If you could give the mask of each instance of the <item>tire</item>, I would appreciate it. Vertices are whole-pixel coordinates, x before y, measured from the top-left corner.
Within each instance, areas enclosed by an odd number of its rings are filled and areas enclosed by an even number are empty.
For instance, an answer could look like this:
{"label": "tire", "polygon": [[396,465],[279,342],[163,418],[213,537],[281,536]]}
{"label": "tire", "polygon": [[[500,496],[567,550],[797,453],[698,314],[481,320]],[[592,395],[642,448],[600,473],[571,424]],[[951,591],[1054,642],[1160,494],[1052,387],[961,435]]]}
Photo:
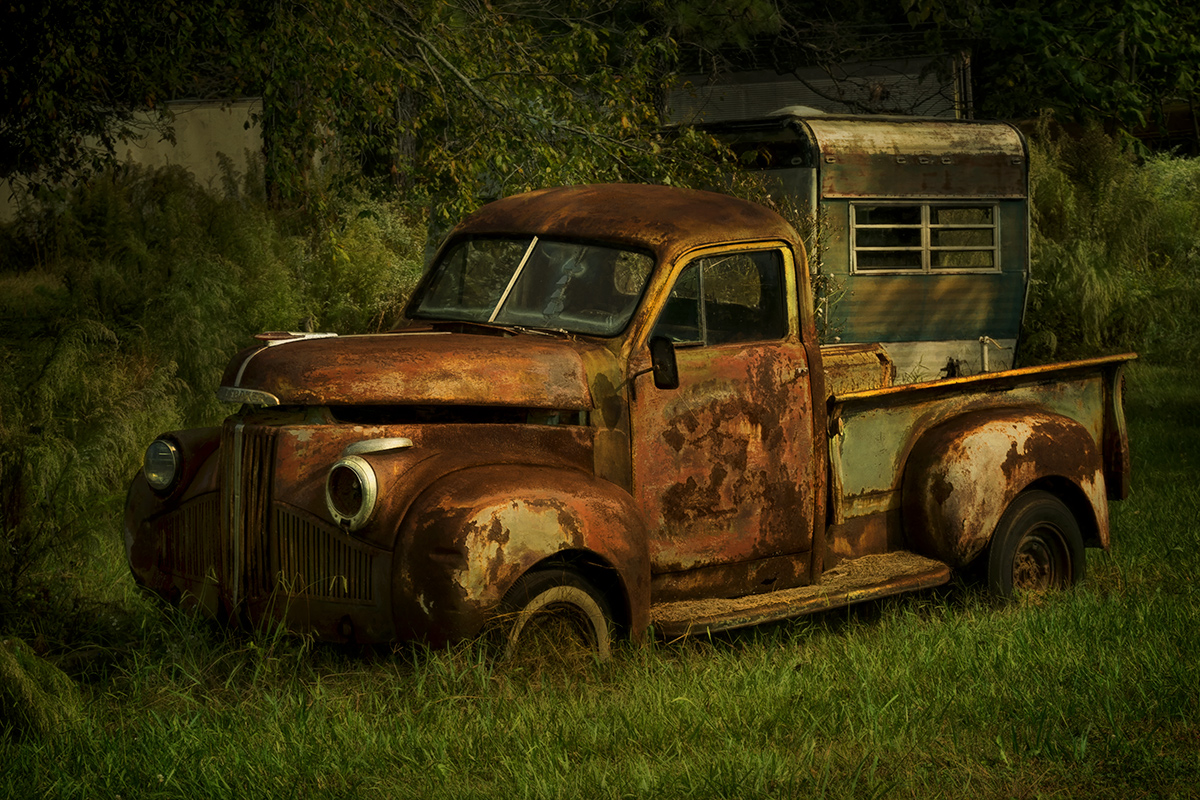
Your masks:
{"label": "tire", "polygon": [[611,654],[613,624],[608,605],[602,595],[577,572],[566,566],[527,572],[510,589],[501,604],[499,613],[493,621],[499,658],[505,662],[545,661],[566,662],[592,660],[608,660]]}
{"label": "tire", "polygon": [[1025,591],[1038,593],[1067,588],[1083,580],[1086,567],[1083,541],[1078,522],[1065,504],[1050,492],[1033,490],[1020,494],[1004,512],[993,535],[987,558],[987,575],[989,591],[998,598],[1011,599],[1016,593]]}

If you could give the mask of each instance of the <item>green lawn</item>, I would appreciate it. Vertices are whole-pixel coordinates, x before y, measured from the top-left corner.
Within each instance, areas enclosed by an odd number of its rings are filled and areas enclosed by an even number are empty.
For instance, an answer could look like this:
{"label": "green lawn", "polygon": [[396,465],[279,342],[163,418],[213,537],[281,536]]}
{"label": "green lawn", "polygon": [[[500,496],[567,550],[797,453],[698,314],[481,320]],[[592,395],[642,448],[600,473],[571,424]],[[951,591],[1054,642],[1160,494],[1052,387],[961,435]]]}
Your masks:
{"label": "green lawn", "polygon": [[0,741],[0,795],[15,797],[530,797],[847,797],[1113,797],[1194,797],[1200,794],[1200,478],[1200,392],[1189,369],[1134,364],[1126,403],[1134,445],[1134,496],[1114,508],[1112,553],[1090,552],[1086,586],[1038,601],[998,607],[972,588],[959,585],[730,635],[619,650],[612,662],[569,673],[551,668],[494,674],[468,647],[453,651],[351,654],[278,635],[231,636],[135,596],[115,538],[80,578],[95,599],[79,611],[92,642],[62,662],[81,681],[86,705],[83,723],[42,741]]}

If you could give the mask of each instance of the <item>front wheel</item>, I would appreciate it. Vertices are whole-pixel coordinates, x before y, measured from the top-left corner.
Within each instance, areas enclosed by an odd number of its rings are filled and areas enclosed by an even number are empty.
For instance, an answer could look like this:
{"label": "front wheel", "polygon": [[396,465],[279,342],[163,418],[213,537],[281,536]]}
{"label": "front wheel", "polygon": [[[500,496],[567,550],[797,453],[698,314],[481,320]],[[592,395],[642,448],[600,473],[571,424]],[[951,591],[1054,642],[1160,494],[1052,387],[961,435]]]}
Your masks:
{"label": "front wheel", "polygon": [[531,660],[577,661],[593,658],[606,661],[611,655],[612,626],[611,615],[604,599],[579,573],[567,567],[555,567],[530,572],[521,577],[506,594],[495,622],[499,636],[501,658],[510,663]]}
{"label": "front wheel", "polygon": [[1051,493],[1034,489],[1019,495],[1003,514],[994,534],[987,556],[988,587],[994,595],[1008,600],[1018,591],[1040,592],[1070,587],[1084,578],[1085,570],[1084,546],[1078,522],[1064,503]]}

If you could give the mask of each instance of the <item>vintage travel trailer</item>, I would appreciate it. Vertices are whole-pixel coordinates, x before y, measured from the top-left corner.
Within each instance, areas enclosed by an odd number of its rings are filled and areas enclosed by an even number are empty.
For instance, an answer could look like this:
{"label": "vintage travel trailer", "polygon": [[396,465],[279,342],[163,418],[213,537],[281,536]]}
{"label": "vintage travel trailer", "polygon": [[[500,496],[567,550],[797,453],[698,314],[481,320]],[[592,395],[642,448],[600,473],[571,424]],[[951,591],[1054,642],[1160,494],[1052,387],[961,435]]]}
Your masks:
{"label": "vintage travel trailer", "polygon": [[794,106],[761,119],[705,126],[728,143],[746,168],[765,171],[807,220],[806,242],[825,282],[822,325],[825,344],[881,343],[895,369],[896,383],[911,383],[1010,368],[1014,364],[1029,277],[1028,153],[1024,137],[1013,125],[1001,122],[931,118],[834,115]]}

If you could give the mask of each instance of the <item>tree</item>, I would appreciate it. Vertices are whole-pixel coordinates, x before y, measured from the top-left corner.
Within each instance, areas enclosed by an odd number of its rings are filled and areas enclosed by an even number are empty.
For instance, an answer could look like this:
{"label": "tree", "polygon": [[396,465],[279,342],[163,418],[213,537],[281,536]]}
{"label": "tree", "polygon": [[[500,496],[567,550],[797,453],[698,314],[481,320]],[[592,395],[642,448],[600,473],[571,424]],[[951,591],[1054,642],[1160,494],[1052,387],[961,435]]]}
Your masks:
{"label": "tree", "polygon": [[1107,4],[1081,0],[902,0],[912,23],[929,25],[931,46],[971,48],[979,109],[983,115],[1001,117],[1031,117],[1049,109],[1065,120],[1100,120],[1112,127],[1130,129],[1143,126],[1165,99],[1194,99],[1200,79],[1200,6],[1180,0],[1121,0]]}
{"label": "tree", "polygon": [[48,2],[6,1],[0,19],[0,180],[20,175],[39,181],[57,181],[83,168],[99,166],[114,157],[117,143],[143,134],[170,136],[169,113],[150,118],[152,122],[135,123],[135,111],[165,111],[164,102],[172,97],[203,95],[223,66],[211,56],[222,49],[220,38],[231,10],[223,0],[195,4],[173,0],[142,4],[133,0],[52,0]]}

